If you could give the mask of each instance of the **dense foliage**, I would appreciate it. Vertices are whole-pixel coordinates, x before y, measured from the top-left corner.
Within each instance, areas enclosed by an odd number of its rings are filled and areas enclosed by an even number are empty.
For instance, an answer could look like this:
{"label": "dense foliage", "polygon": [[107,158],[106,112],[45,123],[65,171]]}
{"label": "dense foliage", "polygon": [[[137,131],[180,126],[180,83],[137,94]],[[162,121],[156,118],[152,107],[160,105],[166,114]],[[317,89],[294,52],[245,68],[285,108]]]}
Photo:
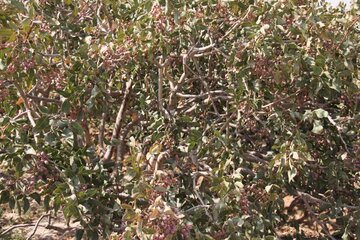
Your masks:
{"label": "dense foliage", "polygon": [[191,1],[149,0],[127,1],[103,0],[33,0],[25,1],[11,0],[0,2],[0,204],[7,204],[21,213],[26,212],[33,200],[45,207],[46,211],[62,212],[68,221],[79,221],[84,230],[77,231],[77,239],[82,236],[94,239],[117,232],[121,239],[200,239],[276,238],[280,226],[287,222],[283,198],[290,195],[304,204],[309,218],[319,225],[324,237],[360,238],[360,113],[360,57],[359,10],[355,5],[347,12],[344,6],[334,9],[322,2],[301,0],[263,1],[233,1],[201,0]]}

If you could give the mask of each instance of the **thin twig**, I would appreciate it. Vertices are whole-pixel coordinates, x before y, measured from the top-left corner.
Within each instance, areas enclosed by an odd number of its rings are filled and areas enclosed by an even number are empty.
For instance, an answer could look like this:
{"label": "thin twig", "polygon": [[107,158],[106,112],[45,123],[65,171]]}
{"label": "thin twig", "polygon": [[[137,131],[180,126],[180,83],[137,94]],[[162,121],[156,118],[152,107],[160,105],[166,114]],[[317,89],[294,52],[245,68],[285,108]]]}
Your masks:
{"label": "thin twig", "polygon": [[48,217],[50,218],[51,216],[51,214],[45,214],[41,216],[36,223],[33,229],[33,230],[29,236],[26,240],[30,240],[34,235],[36,233],[37,229],[39,226],[39,225],[43,218]]}
{"label": "thin twig", "polygon": [[163,70],[162,63],[163,65],[162,58],[163,57],[160,57],[159,62],[160,67],[158,69],[158,107],[160,112],[164,115],[165,115],[165,111],[163,109],[163,97],[162,93],[163,87]]}
{"label": "thin twig", "polygon": [[221,42],[225,40],[238,26],[243,22],[241,21],[244,21],[252,11],[252,7],[250,6],[247,11],[245,15],[240,19],[234,23],[232,27],[230,27],[230,28],[219,40],[219,42]]}
{"label": "thin twig", "polygon": [[102,115],[100,126],[99,132],[98,143],[103,153],[105,152],[104,143],[104,136],[106,120],[106,116],[107,116],[106,112],[103,112]]}
{"label": "thin twig", "polygon": [[313,219],[320,225],[322,229],[325,233],[328,238],[332,240],[336,240],[330,233],[328,229],[325,224],[316,217],[315,214],[312,209],[307,199],[306,195],[304,195],[300,192],[297,191],[296,195],[300,197],[303,201],[306,209]]}
{"label": "thin twig", "polygon": [[29,98],[36,100],[47,102],[51,102],[55,103],[59,105],[61,104],[61,101],[60,100],[48,98],[35,96],[29,94],[25,95]]}
{"label": "thin twig", "polygon": [[[194,175],[193,178],[193,190],[196,196],[200,202],[202,206],[206,206],[206,205],[202,198],[196,189],[196,180],[199,174],[198,170]],[[212,216],[208,210],[207,208],[203,209],[205,210],[207,216],[208,216],[211,221],[213,221],[213,217]]]}
{"label": "thin twig", "polygon": [[23,228],[33,226],[35,226],[35,224],[31,223],[29,224],[22,224],[14,225],[5,230],[1,233],[0,234],[0,238],[4,237],[6,235],[12,231],[13,230],[17,228]]}
{"label": "thin twig", "polygon": [[[208,95],[208,99],[211,101],[213,108],[215,112],[218,116],[220,115],[215,103],[214,99],[213,98],[209,87],[206,81],[201,77],[200,80],[201,78],[202,83],[204,86],[206,90]],[[198,61],[194,61],[197,72],[198,72],[199,76],[203,76],[203,74],[200,68]]]}
{"label": "thin twig", "polygon": [[[124,117],[127,100],[129,94],[132,86],[132,79],[131,79],[126,83],[126,87],[122,102],[118,113],[117,116],[114,128],[112,135],[111,142],[112,142],[118,139],[119,137],[120,132],[122,123]],[[114,148],[114,147],[115,146],[111,145],[109,146],[108,146],[107,150],[104,156],[104,162],[108,162],[110,159],[112,155]]]}
{"label": "thin twig", "polygon": [[[216,94],[227,94],[224,91],[220,90],[217,90],[213,91],[209,91],[205,93],[199,94],[188,94],[180,93],[176,93],[177,96],[183,98],[196,98],[196,99],[200,98],[209,97],[209,95]],[[215,96],[218,98],[226,99],[230,99],[231,97],[227,95],[223,96]]]}
{"label": "thin twig", "polygon": [[[32,127],[35,127],[36,125],[36,124],[33,117],[31,112],[29,103],[25,93],[22,89],[20,85],[18,84],[16,80],[14,80],[13,83],[17,89],[20,95],[23,99],[24,100],[24,104],[27,115]],[[38,134],[34,133],[34,138],[36,145],[38,142],[38,140],[37,135]]]}
{"label": "thin twig", "polygon": [[40,84],[41,81],[38,80],[36,83],[27,94],[27,95],[31,95],[37,88]]}
{"label": "thin twig", "polygon": [[185,213],[190,212],[199,208],[208,208],[212,206],[210,205],[198,205],[193,207],[192,207],[184,211]]}
{"label": "thin twig", "polygon": [[271,105],[276,105],[281,102],[284,101],[288,100],[293,97],[296,96],[303,91],[303,87],[302,89],[300,89],[297,91],[291,94],[286,97],[278,99],[268,104],[262,106],[263,109],[266,108],[273,106]]}
{"label": "thin twig", "polygon": [[11,119],[11,121],[15,121],[16,120],[24,115],[28,114],[27,113],[27,110],[26,110],[22,112],[17,115]]}
{"label": "thin twig", "polygon": [[256,163],[260,163],[264,165],[267,165],[268,163],[268,161],[264,160],[264,159],[254,155],[252,152],[247,152],[242,155],[242,156],[245,161]]}
{"label": "thin twig", "polygon": [[343,139],[340,127],[338,127],[338,126],[335,122],[330,116],[329,114],[328,117],[327,117],[329,121],[336,129],[338,133],[338,135],[346,151],[346,152],[350,154],[350,152],[348,148],[347,147],[345,140]]}
{"label": "thin twig", "polygon": [[350,29],[360,20],[360,16],[356,17],[358,18],[355,18],[347,29],[340,42],[336,48],[335,50],[337,51],[343,43],[347,38],[349,33],[350,33]]}
{"label": "thin twig", "polygon": [[143,116],[139,116],[138,118],[134,120],[127,124],[123,131],[122,132],[121,136],[119,138],[120,142],[119,145],[118,160],[122,161],[124,159],[125,149],[124,150],[125,142],[126,138],[131,129],[139,123],[143,118]]}

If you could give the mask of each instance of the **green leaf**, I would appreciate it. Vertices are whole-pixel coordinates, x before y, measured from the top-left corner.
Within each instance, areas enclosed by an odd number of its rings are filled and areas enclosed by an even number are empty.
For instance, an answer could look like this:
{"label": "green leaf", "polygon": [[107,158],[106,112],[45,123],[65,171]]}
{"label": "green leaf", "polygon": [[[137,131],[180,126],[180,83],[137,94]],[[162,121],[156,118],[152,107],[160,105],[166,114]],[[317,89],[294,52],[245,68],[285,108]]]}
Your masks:
{"label": "green leaf", "polygon": [[83,134],[84,131],[80,124],[77,122],[72,122],[70,126],[72,131],[74,132],[72,133],[79,135]]}
{"label": "green leaf", "polygon": [[319,120],[315,120],[313,124],[313,127],[312,132],[316,134],[320,134],[323,130],[322,122]]}
{"label": "green leaf", "polygon": [[9,197],[8,201],[9,207],[10,209],[14,209],[15,205],[16,201],[15,203],[15,198],[13,197]]}
{"label": "green leaf", "polygon": [[287,172],[288,174],[289,183],[293,181],[297,173],[297,169],[293,167]]}
{"label": "green leaf", "polygon": [[30,206],[29,200],[25,197],[23,199],[23,212],[25,213],[29,210]]}
{"label": "green leaf", "polygon": [[351,61],[349,61],[345,60],[344,65],[348,70],[353,71],[354,71],[354,66]]}
{"label": "green leaf", "polygon": [[127,221],[133,221],[137,216],[135,212],[135,211],[132,210],[134,209],[130,209],[126,211],[123,217],[124,220]]}
{"label": "green leaf", "polygon": [[18,9],[19,10],[25,12],[27,12],[27,10],[22,2],[15,0],[11,0],[11,5],[12,5]]}
{"label": "green leaf", "polygon": [[54,205],[54,209],[56,213],[60,208],[62,202],[60,197],[58,196],[57,195],[54,199],[54,204],[53,202]]}
{"label": "green leaf", "polygon": [[9,202],[10,194],[8,190],[4,190],[1,192],[0,199],[0,204],[6,203]]}
{"label": "green leaf", "polygon": [[67,221],[69,221],[72,216],[76,216],[78,212],[78,210],[74,201],[72,199],[71,201],[65,204],[63,211],[64,216]]}
{"label": "green leaf", "polygon": [[41,203],[41,198],[39,194],[35,192],[33,194],[32,192],[29,196],[33,199],[39,204]]}
{"label": "green leaf", "polygon": [[323,109],[319,108],[321,109],[314,110],[314,112],[318,118],[327,118],[329,115],[327,111]]}
{"label": "green leaf", "polygon": [[82,229],[77,229],[75,233],[75,239],[77,240],[81,240],[84,234],[84,230]]}
{"label": "green leaf", "polygon": [[44,139],[47,144],[51,145],[55,143],[56,143],[56,136],[55,134],[50,132],[51,133],[48,133],[46,134]]}
{"label": "green leaf", "polygon": [[4,70],[6,67],[2,61],[2,59],[0,59],[0,70]]}
{"label": "green leaf", "polygon": [[92,90],[91,93],[91,97],[94,98],[95,97],[101,92],[99,87],[96,85],[95,85]]}
{"label": "green leaf", "polygon": [[64,0],[64,3],[67,5],[71,5],[72,4],[72,0]]}
{"label": "green leaf", "polygon": [[97,232],[93,230],[87,230],[86,233],[89,240],[98,240],[99,238],[99,236]]}
{"label": "green leaf", "polygon": [[70,103],[68,99],[66,99],[62,104],[61,110],[63,111],[61,112],[68,113],[69,113],[71,105],[70,107]]}
{"label": "green leaf", "polygon": [[50,195],[47,195],[44,199],[44,205],[45,211],[51,210],[50,209],[50,199],[51,199]]}
{"label": "green leaf", "polygon": [[165,0],[165,13],[166,15],[170,14],[172,10],[172,6],[171,1],[167,0]]}
{"label": "green leaf", "polygon": [[42,131],[43,130],[48,127],[49,127],[49,118],[45,116],[37,120],[36,125],[33,130],[35,133],[38,132]]}
{"label": "green leaf", "polygon": [[6,41],[13,38],[13,37],[17,35],[16,34],[15,30],[6,28],[0,28],[0,41]]}

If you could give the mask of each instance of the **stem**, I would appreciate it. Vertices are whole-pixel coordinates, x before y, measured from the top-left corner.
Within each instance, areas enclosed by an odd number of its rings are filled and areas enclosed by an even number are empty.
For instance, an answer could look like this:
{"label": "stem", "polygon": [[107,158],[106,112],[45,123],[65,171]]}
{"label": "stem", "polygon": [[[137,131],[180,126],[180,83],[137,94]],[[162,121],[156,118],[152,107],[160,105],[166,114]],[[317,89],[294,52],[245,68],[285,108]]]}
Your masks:
{"label": "stem", "polygon": [[[36,126],[36,124],[33,117],[31,112],[29,103],[27,97],[25,93],[22,89],[20,85],[14,80],[13,82],[18,91],[20,95],[23,99],[24,100],[24,104],[27,115],[28,118],[33,128],[34,127]],[[34,132],[34,139],[36,144],[38,143],[38,139],[36,134]]]}
{"label": "stem", "polygon": [[29,236],[26,240],[30,240],[34,235],[36,233],[37,229],[38,228],[40,223],[43,218],[48,217],[49,217],[49,219],[51,218],[51,214],[45,214],[41,216],[38,220],[33,229],[33,230]]}
{"label": "stem", "polygon": [[[126,87],[123,99],[117,116],[114,129],[112,135],[111,142],[112,142],[120,137],[119,136],[123,119],[124,118],[125,110],[127,99],[131,89],[132,85],[132,79],[130,79],[130,81],[126,83]],[[111,157],[115,146],[112,145],[108,146],[108,147],[104,157],[104,162],[108,162],[109,161]]]}

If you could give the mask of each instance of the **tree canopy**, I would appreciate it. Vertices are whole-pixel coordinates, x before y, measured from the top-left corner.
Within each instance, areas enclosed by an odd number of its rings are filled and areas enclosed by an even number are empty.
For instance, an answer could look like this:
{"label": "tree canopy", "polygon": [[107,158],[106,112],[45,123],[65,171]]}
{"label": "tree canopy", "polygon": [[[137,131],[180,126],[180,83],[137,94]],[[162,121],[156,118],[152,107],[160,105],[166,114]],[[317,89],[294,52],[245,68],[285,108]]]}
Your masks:
{"label": "tree canopy", "polygon": [[[68,221],[80,221],[82,228],[75,233],[78,240],[84,237],[95,239],[117,233],[124,239],[273,239],[280,236],[280,228],[288,222],[283,197],[292,196],[299,200],[311,220],[320,227],[321,236],[325,238],[342,237],[346,239],[360,238],[360,137],[360,86],[359,73],[360,59],[359,8],[355,4],[348,12],[343,5],[338,8],[330,8],[324,1],[290,0],[273,1],[201,0],[190,1],[150,0],[123,1],[107,0],[33,0],[25,1],[11,0],[0,3],[0,202],[23,213],[28,210],[31,202],[35,201],[51,212],[61,212]],[[294,223],[297,236],[304,236],[298,224]]]}

